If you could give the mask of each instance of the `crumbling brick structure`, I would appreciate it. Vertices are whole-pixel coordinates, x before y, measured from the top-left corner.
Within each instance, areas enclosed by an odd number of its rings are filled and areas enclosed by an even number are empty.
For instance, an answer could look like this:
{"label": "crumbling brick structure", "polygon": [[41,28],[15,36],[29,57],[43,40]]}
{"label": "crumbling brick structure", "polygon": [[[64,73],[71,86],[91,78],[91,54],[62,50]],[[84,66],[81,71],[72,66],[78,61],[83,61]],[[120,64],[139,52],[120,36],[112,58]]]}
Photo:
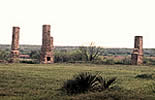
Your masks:
{"label": "crumbling brick structure", "polygon": [[41,54],[40,60],[42,60],[40,62],[44,64],[49,64],[54,63],[53,48],[53,37],[50,36],[50,25],[43,25],[42,41]]}
{"label": "crumbling brick structure", "polygon": [[143,64],[143,37],[141,36],[135,36],[135,42],[133,51],[131,57],[131,61],[132,65],[139,65]]}
{"label": "crumbling brick structure", "polygon": [[11,56],[10,61],[12,63],[18,63],[19,61],[19,36],[20,28],[18,27],[13,27],[12,36],[12,40],[11,49],[11,53],[10,58]]}

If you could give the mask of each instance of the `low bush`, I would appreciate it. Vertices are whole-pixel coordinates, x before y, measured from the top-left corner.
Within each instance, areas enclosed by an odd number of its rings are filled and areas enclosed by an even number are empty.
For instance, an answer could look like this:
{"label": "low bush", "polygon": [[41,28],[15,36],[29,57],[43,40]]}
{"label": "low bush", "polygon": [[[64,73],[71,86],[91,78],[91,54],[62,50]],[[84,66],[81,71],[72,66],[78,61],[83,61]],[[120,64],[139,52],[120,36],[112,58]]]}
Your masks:
{"label": "low bush", "polygon": [[70,96],[70,99],[68,100],[154,100],[154,97],[145,97],[144,95],[133,92],[134,91],[119,89],[120,90],[116,90],[112,89],[114,90],[107,90],[100,92],[91,92],[83,94],[76,95]]}
{"label": "low bush", "polygon": [[155,59],[151,58],[144,57],[144,59],[143,63],[147,65],[155,65]]}
{"label": "low bush", "polygon": [[88,72],[84,72],[86,73],[81,73],[75,76],[74,76],[72,80],[67,80],[66,83],[65,81],[63,86],[62,89],[63,90],[66,92],[68,93],[66,94],[73,94],[84,93],[90,91],[102,91],[108,89],[111,85],[112,84],[113,84],[116,79],[117,78],[111,78],[113,79],[106,80],[100,76],[96,74],[92,74]]}
{"label": "low bush", "polygon": [[110,57],[102,57],[99,59],[94,60],[92,63],[97,64],[101,64],[112,65],[116,64],[127,65],[131,65],[131,58],[127,57],[122,58],[120,59],[116,57],[112,57],[108,56]]}
{"label": "low bush", "polygon": [[102,91],[107,89],[115,82],[116,78],[117,77],[114,77],[108,80],[106,80],[100,76],[97,77],[98,85],[97,83],[98,87],[97,85],[97,91]]}
{"label": "low bush", "polygon": [[135,76],[137,77],[135,78],[147,79],[155,79],[155,74],[140,74]]}
{"label": "low bush", "polygon": [[23,60],[21,61],[20,62],[20,63],[31,64],[37,64],[41,63],[37,60]]}
{"label": "low bush", "polygon": [[100,64],[113,65],[115,64],[115,60],[113,59],[98,59],[93,61],[90,63],[96,64]]}
{"label": "low bush", "polygon": [[71,52],[64,51],[58,52],[60,51],[55,51],[54,54],[54,62],[57,63],[70,62],[82,61],[82,55],[78,52],[76,50]]}
{"label": "low bush", "polygon": [[40,54],[42,54],[40,52],[42,51],[38,50],[32,50],[29,55],[30,55],[30,58],[33,59],[38,60],[39,62],[40,58]]}
{"label": "low bush", "polygon": [[113,59],[107,59],[105,62],[105,64],[107,64],[111,65],[115,64],[115,60]]}
{"label": "low bush", "polygon": [[0,50],[0,60],[3,60],[4,62],[9,61],[10,55],[10,51],[8,51],[2,50],[4,51]]}

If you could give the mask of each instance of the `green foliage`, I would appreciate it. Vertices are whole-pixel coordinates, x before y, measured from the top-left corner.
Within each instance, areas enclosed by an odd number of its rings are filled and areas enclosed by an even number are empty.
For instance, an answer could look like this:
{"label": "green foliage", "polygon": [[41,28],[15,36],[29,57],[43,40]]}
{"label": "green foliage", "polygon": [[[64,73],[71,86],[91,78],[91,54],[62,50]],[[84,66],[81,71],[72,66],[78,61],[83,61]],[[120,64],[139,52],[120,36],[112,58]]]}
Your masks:
{"label": "green foliage", "polygon": [[[122,56],[127,56],[131,55],[132,51],[132,49],[128,48],[100,48],[102,52],[101,51],[100,56],[110,56],[112,55],[119,56],[117,55]],[[41,48],[41,46],[39,45],[20,45],[20,52],[23,54],[28,54],[32,51],[40,50]],[[75,50],[79,48],[78,46],[55,46],[55,50],[58,51],[64,50],[68,51],[72,51]],[[144,55],[146,56],[155,57],[155,49],[151,48],[152,49],[144,49]],[[0,44],[0,50],[10,50],[10,45],[4,45]]]}
{"label": "green foliage", "polygon": [[56,63],[60,62],[58,63],[67,62],[71,62],[82,61],[82,55],[77,51],[79,50],[75,50],[75,51],[70,52],[72,51],[69,52],[65,51],[54,51],[54,62]]}
{"label": "green foliage", "polygon": [[121,59],[114,60],[114,64],[120,64],[127,65],[131,65],[131,58],[129,57],[123,57],[125,58]]}
{"label": "green foliage", "polygon": [[155,79],[155,74],[140,74],[136,75],[136,78],[147,79]]}
{"label": "green foliage", "polygon": [[155,65],[155,59],[151,58],[144,57],[144,59],[143,63],[147,65]]}
{"label": "green foliage", "polygon": [[10,51],[6,51],[2,50],[4,51],[0,50],[0,60],[7,61],[9,60],[10,55]]}
{"label": "green foliage", "polygon": [[[131,59],[128,57],[131,56],[132,49],[124,48],[104,48],[96,47],[93,43],[89,45],[91,46],[81,46],[83,47],[75,46],[56,46],[54,50],[54,61],[57,63],[64,63],[62,62],[69,63],[74,63],[78,62],[86,63],[103,64],[110,64],[108,65],[119,64],[130,65],[131,63]],[[20,54],[26,55],[30,55],[30,58],[34,61],[38,61],[34,63],[38,63],[40,59],[40,52],[41,46],[39,45],[20,45]],[[144,64],[147,65],[155,65],[155,49],[144,49]],[[1,62],[7,62],[10,58],[10,45],[0,45],[0,58]],[[124,59],[119,59],[115,58],[115,57],[120,56],[125,57]],[[109,58],[104,59],[100,59],[98,58],[103,57],[105,56]],[[114,57],[114,58],[111,58],[113,55]],[[25,62],[27,61],[22,61]],[[29,61],[28,63],[30,63]]]}
{"label": "green foliage", "polygon": [[102,53],[100,54],[103,56],[126,56],[131,55],[132,49],[124,48],[104,48]]}
{"label": "green foliage", "polygon": [[115,60],[112,58],[108,59],[110,58],[106,59],[98,59],[93,61],[92,63],[95,64],[99,64],[112,65],[116,64]]}
{"label": "green foliage", "polygon": [[37,60],[21,60],[20,63],[31,64],[38,64],[41,63]]}
{"label": "green foliage", "polygon": [[113,59],[106,59],[105,64],[107,64],[111,65],[115,64],[115,60]]}
{"label": "green foliage", "polygon": [[122,64],[129,65],[131,64],[131,58],[129,58],[125,57],[122,61]]}
{"label": "green foliage", "polygon": [[71,80],[67,80],[67,82],[65,82],[62,88],[63,89],[65,89],[68,94],[78,93],[82,93],[87,92],[93,89],[94,87],[94,85],[96,81],[97,76],[95,75],[89,74],[91,73],[85,72],[87,73],[82,73],[76,76],[73,77],[75,78]]}
{"label": "green foliage", "polygon": [[98,58],[98,57],[101,53],[102,52],[100,47],[95,46],[93,42],[91,42],[89,46],[83,46],[79,47],[79,50],[82,56],[83,60],[91,62],[92,61],[93,61]]}
{"label": "green foliage", "polygon": [[98,91],[102,91],[109,88],[116,80],[116,77],[114,77],[108,80],[106,80],[100,76],[97,77],[98,85],[97,83],[98,87],[97,85],[98,90],[97,88]]}
{"label": "green foliage", "polygon": [[93,61],[92,63],[97,64],[101,64],[112,65],[116,64],[127,65],[131,65],[131,58],[129,57],[125,57],[121,56],[124,57],[120,59],[120,58],[109,56],[108,58],[107,55],[105,59],[105,57],[101,57],[100,55],[100,58]]}
{"label": "green foliage", "polygon": [[29,54],[31,59],[34,59],[38,61],[40,60],[40,50],[34,50],[29,53],[31,54]]}
{"label": "green foliage", "polygon": [[131,91],[125,91],[118,89],[120,90],[107,90],[100,92],[94,92],[96,93],[92,92],[78,95],[72,96],[71,95],[71,99],[69,100],[154,100],[154,97],[146,97],[146,99],[143,95],[135,94]]}
{"label": "green foliage", "polygon": [[84,72],[86,73],[80,73],[79,75],[73,76],[75,77],[71,80],[67,80],[67,82],[65,82],[62,88],[63,89],[69,94],[71,94],[84,93],[90,91],[102,91],[108,88],[109,88],[109,86],[117,79],[115,78],[110,79],[107,81],[100,76],[99,76],[96,74],[94,75],[88,72]]}

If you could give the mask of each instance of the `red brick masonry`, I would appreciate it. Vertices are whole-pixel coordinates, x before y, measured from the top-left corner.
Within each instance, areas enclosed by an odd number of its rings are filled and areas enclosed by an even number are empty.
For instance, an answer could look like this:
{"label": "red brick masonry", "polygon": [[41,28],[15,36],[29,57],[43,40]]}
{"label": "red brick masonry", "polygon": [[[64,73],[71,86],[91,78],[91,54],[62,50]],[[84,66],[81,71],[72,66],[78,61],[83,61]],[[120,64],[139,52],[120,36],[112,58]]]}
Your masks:
{"label": "red brick masonry", "polygon": [[12,38],[11,50],[11,54],[10,57],[11,55],[10,62],[13,63],[18,63],[19,61],[19,34],[20,28],[18,27],[13,27]]}
{"label": "red brick masonry", "polygon": [[40,62],[44,64],[47,64],[54,63],[53,48],[54,48],[53,45],[53,37],[50,36],[50,25],[43,25],[43,30],[42,39],[41,54],[40,60],[42,60]]}
{"label": "red brick masonry", "polygon": [[139,65],[143,64],[143,37],[141,36],[135,36],[135,42],[133,52],[131,56],[131,61],[132,65]]}

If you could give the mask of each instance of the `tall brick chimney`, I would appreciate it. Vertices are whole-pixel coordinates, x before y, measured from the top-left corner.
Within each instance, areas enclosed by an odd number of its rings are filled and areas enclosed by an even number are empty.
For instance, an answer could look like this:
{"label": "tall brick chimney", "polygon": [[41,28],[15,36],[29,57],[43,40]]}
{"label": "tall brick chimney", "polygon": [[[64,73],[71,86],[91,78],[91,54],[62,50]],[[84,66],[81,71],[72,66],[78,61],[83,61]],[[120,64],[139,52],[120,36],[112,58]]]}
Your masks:
{"label": "tall brick chimney", "polygon": [[135,42],[133,52],[131,56],[131,61],[132,65],[139,65],[143,64],[143,37],[141,36],[135,36]]}
{"label": "tall brick chimney", "polygon": [[54,63],[53,50],[53,37],[50,36],[50,25],[43,25],[42,41],[41,54],[41,58],[40,56],[41,63],[45,64],[49,64]]}
{"label": "tall brick chimney", "polygon": [[13,63],[18,63],[19,61],[19,36],[20,28],[18,27],[13,27],[12,38],[11,50],[11,54],[10,57],[11,55],[10,62]]}

